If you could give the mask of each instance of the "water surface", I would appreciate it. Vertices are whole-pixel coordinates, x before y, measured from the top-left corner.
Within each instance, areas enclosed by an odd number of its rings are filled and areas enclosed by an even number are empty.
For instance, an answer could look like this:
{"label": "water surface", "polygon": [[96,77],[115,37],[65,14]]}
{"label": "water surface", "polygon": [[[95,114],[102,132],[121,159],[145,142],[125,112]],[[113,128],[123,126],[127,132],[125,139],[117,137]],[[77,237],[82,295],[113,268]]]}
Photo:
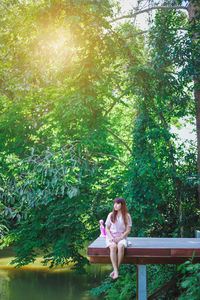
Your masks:
{"label": "water surface", "polygon": [[74,272],[67,268],[62,268],[52,271],[37,264],[35,268],[33,264],[29,269],[28,265],[25,269],[14,269],[7,264],[8,260],[13,254],[12,249],[7,249],[0,252],[0,300],[73,300],[94,300],[99,298],[91,296],[89,292],[90,289],[99,285],[104,278],[109,274],[111,266],[107,265],[91,265],[86,269],[88,274],[79,275],[75,275]]}

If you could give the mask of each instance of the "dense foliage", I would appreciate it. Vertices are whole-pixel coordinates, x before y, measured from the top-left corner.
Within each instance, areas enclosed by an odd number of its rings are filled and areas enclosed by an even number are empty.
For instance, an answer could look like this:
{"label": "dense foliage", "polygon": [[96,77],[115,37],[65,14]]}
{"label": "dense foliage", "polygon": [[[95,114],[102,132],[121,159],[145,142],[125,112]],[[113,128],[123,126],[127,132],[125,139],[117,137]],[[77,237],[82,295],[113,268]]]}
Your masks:
{"label": "dense foliage", "polygon": [[[37,255],[43,255],[45,263],[50,262],[50,266],[62,265],[74,260],[76,269],[80,271],[87,261],[81,250],[87,242],[98,236],[99,219],[105,219],[112,206],[113,198],[119,195],[125,196],[134,224],[131,235],[138,236],[178,236],[192,237],[195,229],[200,229],[197,190],[198,183],[196,146],[194,141],[178,141],[178,136],[172,132],[172,126],[180,127],[182,122],[191,122],[194,126],[196,105],[193,96],[193,75],[198,76],[199,40],[192,35],[196,24],[188,22],[187,14],[179,10],[157,10],[154,20],[150,18],[149,31],[142,34],[135,26],[131,18],[122,23],[115,21],[120,12],[118,4],[107,0],[70,0],[10,1],[2,0],[0,4],[1,22],[3,32],[1,44],[0,118],[0,139],[1,143],[0,158],[0,228],[1,248],[13,242],[16,249],[16,257],[14,261],[19,267],[33,261]],[[131,266],[125,266],[121,269],[120,280],[114,283],[107,279],[94,294],[105,294],[106,299],[132,297],[136,288],[135,269]],[[164,273],[161,266],[152,266],[150,271],[160,285],[177,274],[176,268],[168,266]],[[199,265],[192,270],[192,276],[199,276]],[[185,277],[180,289],[189,287],[188,282]],[[150,291],[154,290],[153,284],[149,283]],[[169,1],[172,6],[180,3]],[[138,8],[142,7],[142,1],[139,1]]]}

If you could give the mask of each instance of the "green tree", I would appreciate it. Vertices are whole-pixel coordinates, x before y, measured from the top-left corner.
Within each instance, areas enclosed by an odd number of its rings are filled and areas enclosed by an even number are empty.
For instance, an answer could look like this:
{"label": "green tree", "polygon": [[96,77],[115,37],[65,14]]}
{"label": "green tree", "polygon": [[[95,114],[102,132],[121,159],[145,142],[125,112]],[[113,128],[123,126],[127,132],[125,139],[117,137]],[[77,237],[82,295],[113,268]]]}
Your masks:
{"label": "green tree", "polygon": [[[0,6],[2,17],[1,23],[3,30],[2,47],[0,99],[1,118],[0,122],[1,152],[1,200],[2,224],[11,230],[2,243],[2,247],[10,241],[15,242],[17,254],[15,261],[19,266],[34,261],[35,257],[42,252],[45,261],[52,265],[68,263],[72,259],[79,269],[86,261],[81,251],[86,241],[91,240],[98,235],[99,219],[105,219],[112,206],[112,200],[118,195],[125,195],[134,223],[133,234],[155,236],[191,236],[198,221],[198,203],[196,195],[198,180],[195,163],[197,159],[194,144],[187,150],[184,144],[178,146],[176,142],[177,137],[171,133],[171,126],[179,124],[179,118],[192,118],[195,114],[195,102],[192,98],[192,93],[197,86],[191,86],[198,56],[198,38],[193,36],[198,24],[188,22],[186,15],[178,10],[184,8],[176,3],[166,6],[154,6],[141,9],[142,0],[135,12],[120,17],[117,8],[109,1],[28,1],[10,1],[2,0]],[[142,12],[157,10],[155,20],[148,32],[136,30],[132,18]],[[121,297],[135,285],[133,275],[126,277],[123,284],[111,287],[113,292]],[[116,22],[127,17],[131,19],[123,24]],[[127,287],[129,279],[134,281]]]}

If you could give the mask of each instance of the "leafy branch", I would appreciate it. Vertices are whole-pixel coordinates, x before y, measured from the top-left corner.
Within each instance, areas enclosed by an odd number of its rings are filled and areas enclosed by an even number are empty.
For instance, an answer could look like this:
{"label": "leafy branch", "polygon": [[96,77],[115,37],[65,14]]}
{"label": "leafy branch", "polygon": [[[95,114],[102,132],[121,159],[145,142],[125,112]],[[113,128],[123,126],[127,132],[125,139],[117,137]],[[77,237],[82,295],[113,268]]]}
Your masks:
{"label": "leafy branch", "polygon": [[111,22],[115,22],[123,19],[132,18],[136,17],[137,15],[152,11],[153,10],[173,10],[171,9],[178,10],[176,9],[186,10],[188,11],[187,7],[183,6],[153,6],[155,7],[148,8],[138,11],[137,11],[134,13],[129,14],[124,16],[119,17],[112,20],[111,21]]}

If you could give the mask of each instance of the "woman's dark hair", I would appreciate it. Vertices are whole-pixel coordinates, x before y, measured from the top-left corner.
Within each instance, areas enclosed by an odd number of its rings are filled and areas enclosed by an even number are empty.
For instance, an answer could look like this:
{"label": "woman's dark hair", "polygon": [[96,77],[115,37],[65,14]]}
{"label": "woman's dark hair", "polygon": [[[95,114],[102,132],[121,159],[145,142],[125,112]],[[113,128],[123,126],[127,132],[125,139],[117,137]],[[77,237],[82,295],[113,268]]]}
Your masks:
{"label": "woman's dark hair", "polygon": [[[127,205],[124,199],[125,198],[118,197],[120,198],[115,198],[114,201],[114,203],[121,203],[121,209],[123,220],[126,227],[127,225],[127,216],[128,210]],[[115,223],[117,215],[117,211],[113,208],[113,210],[111,216],[111,220],[114,224]]]}

